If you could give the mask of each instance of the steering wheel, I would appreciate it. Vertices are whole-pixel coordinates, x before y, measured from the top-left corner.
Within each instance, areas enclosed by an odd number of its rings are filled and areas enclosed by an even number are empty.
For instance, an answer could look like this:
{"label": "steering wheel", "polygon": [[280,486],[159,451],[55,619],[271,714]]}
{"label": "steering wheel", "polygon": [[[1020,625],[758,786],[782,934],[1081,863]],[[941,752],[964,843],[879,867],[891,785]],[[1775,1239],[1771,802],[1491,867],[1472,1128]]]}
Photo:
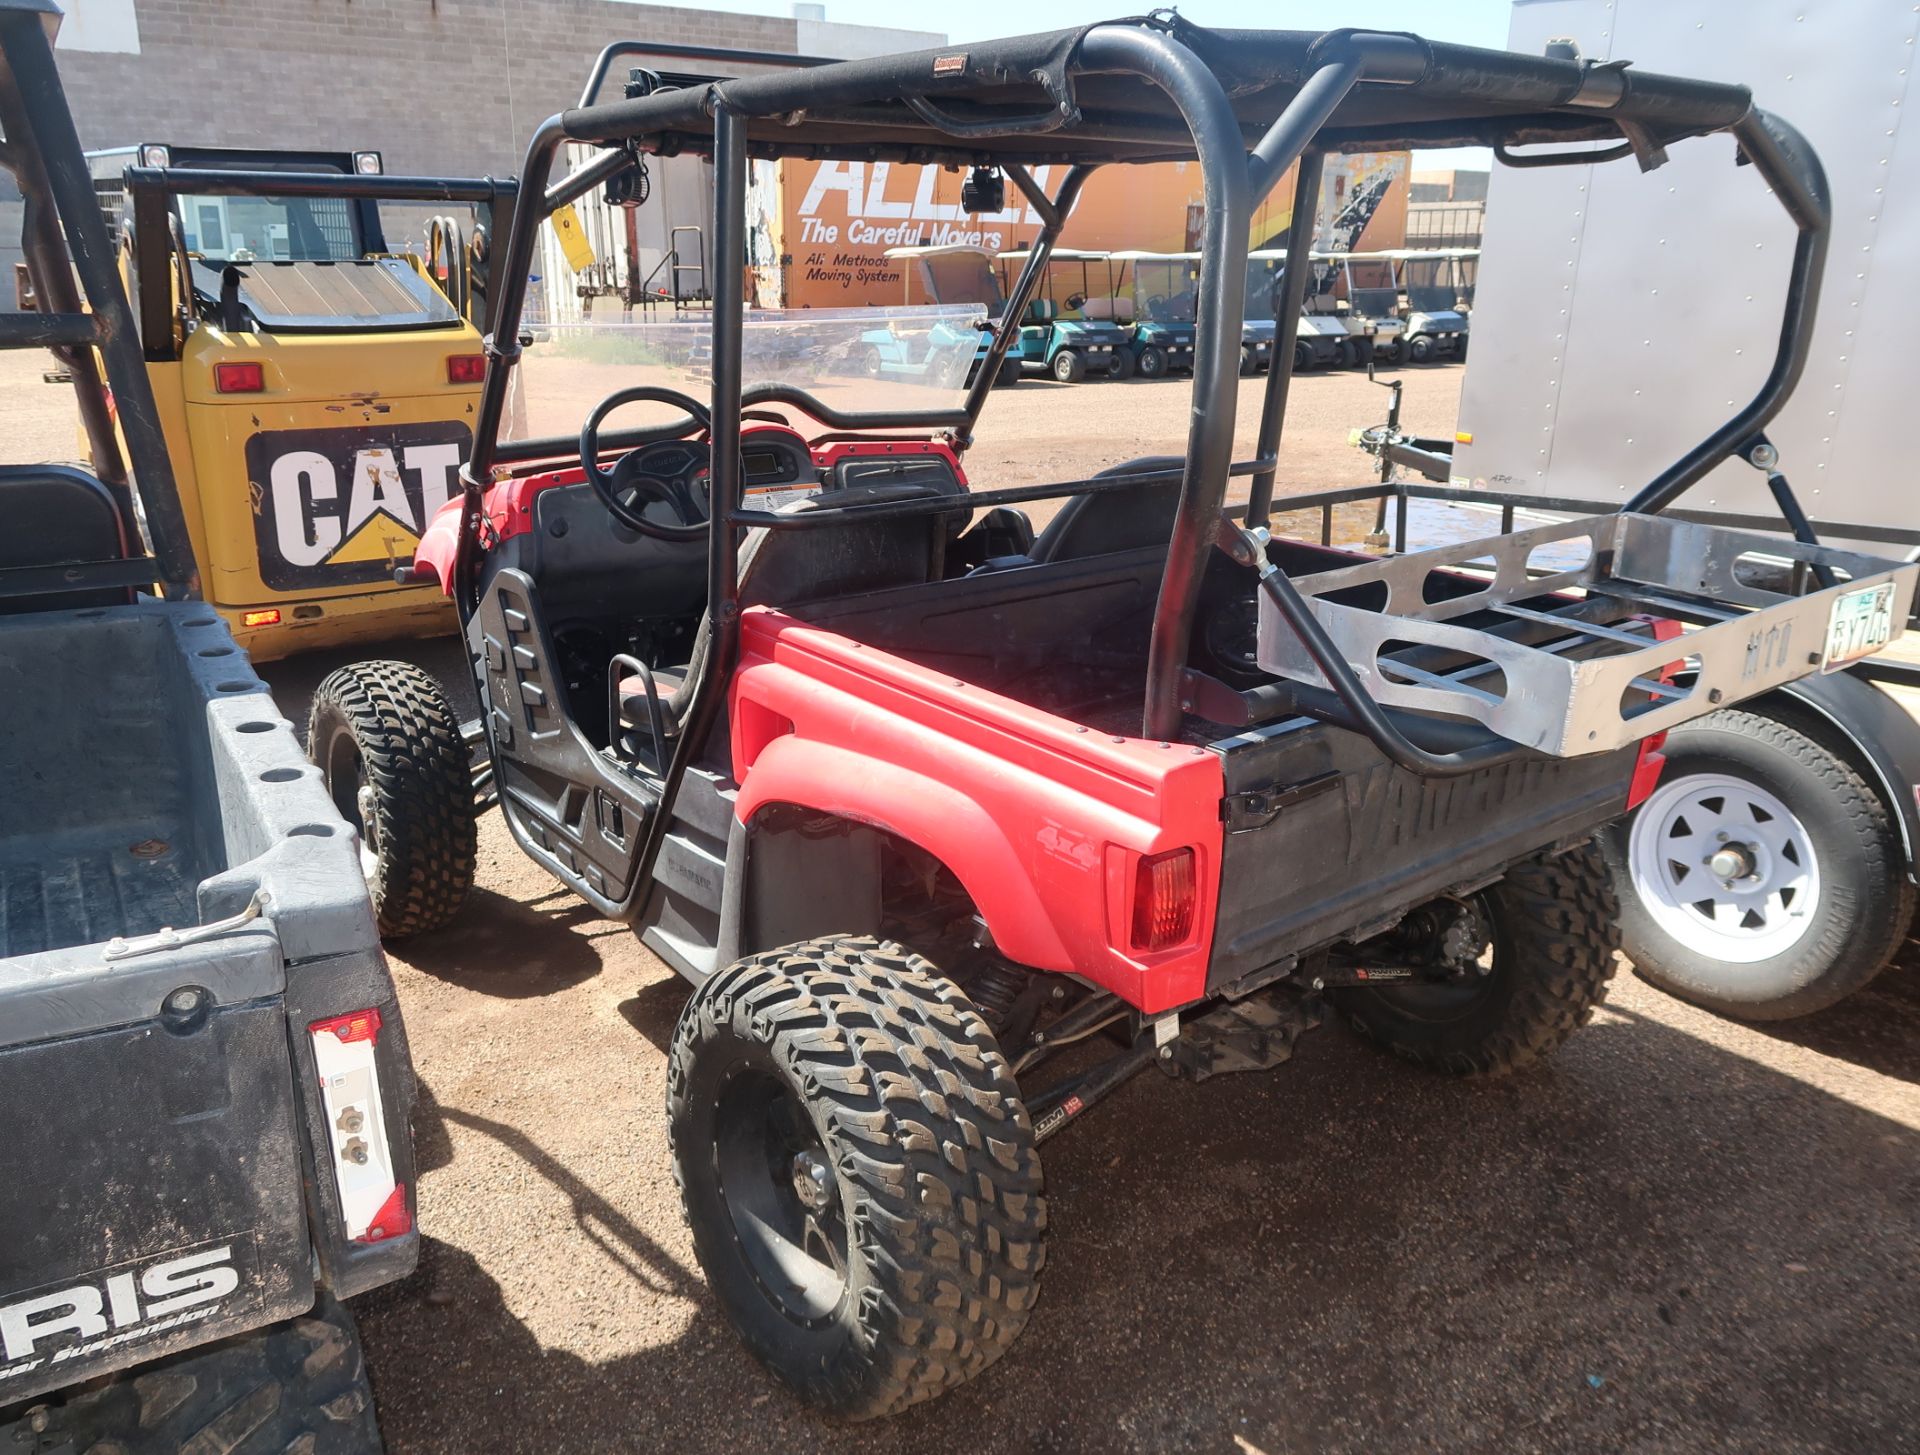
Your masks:
{"label": "steering wheel", "polygon": [[[689,518],[696,514],[686,480],[662,480],[630,465],[641,451],[631,451],[609,472],[599,465],[599,430],[605,418],[617,408],[640,402],[660,402],[680,408],[689,420],[645,432],[644,444],[680,439],[712,427],[708,407],[687,395],[662,387],[636,386],[607,395],[582,426],[580,437],[580,457],[584,475],[601,503],[616,520],[641,535],[664,541],[682,542],[702,538],[708,530],[707,518]],[[679,525],[652,520],[624,498],[629,492],[667,502],[681,519]]]}

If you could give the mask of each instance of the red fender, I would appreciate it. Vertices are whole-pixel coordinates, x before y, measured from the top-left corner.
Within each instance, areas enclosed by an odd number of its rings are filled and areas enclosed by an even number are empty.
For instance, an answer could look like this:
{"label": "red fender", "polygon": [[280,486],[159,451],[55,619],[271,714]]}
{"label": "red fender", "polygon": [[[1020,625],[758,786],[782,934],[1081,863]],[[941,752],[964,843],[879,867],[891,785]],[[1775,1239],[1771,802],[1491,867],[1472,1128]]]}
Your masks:
{"label": "red fender", "polygon": [[[1192,1001],[1203,993],[1220,873],[1222,776],[1212,752],[1092,733],[1074,724],[761,607],[743,615],[742,656],[731,697],[738,817],[748,824],[763,806],[791,804],[883,828],[934,855],[955,874],[980,911],[999,949],[1010,959],[1041,970],[1077,973],[1150,1013]],[[1191,934],[1181,944],[1149,954],[1130,948],[1131,898],[1139,858],[1182,846],[1194,849],[1198,900]]]}

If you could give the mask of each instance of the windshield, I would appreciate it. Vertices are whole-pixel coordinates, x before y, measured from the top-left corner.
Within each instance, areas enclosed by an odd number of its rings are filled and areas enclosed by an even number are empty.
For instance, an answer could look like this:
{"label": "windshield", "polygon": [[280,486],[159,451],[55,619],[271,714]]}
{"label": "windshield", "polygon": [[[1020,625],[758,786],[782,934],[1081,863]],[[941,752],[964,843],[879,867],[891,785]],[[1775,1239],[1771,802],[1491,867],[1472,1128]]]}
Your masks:
{"label": "windshield", "polygon": [[1197,263],[1188,259],[1133,260],[1132,294],[1137,314],[1153,322],[1190,323],[1195,319],[1195,298]]}
{"label": "windshield", "polygon": [[[968,376],[982,348],[987,309],[973,305],[748,312],[743,325],[743,389],[773,382],[799,388],[837,411],[926,411],[955,410],[963,402]],[[572,437],[598,401],[617,391],[642,385],[676,390],[705,404],[712,389],[712,336],[710,315],[692,310],[626,323],[545,324],[530,311],[527,326],[533,337],[513,375],[503,439]],[[825,427],[784,405],[753,405],[754,410],[785,414],[805,433]],[[640,405],[609,428],[643,423]],[[652,405],[645,419],[663,416],[668,407]]]}
{"label": "windshield", "polygon": [[1278,303],[1284,265],[1279,260],[1250,258],[1247,263],[1246,284],[1242,317],[1253,320],[1272,321],[1277,315]]}
{"label": "windshield", "polygon": [[983,253],[931,254],[918,260],[926,289],[932,303],[943,305],[974,304],[984,306],[992,314],[997,315],[1005,301],[989,258]]}
{"label": "windshield", "polygon": [[[273,198],[224,196],[181,196],[175,200],[187,251],[212,261],[344,261],[362,258],[364,249],[355,206],[344,198]],[[309,161],[281,165],[250,161],[249,170],[310,172],[324,169]]]}

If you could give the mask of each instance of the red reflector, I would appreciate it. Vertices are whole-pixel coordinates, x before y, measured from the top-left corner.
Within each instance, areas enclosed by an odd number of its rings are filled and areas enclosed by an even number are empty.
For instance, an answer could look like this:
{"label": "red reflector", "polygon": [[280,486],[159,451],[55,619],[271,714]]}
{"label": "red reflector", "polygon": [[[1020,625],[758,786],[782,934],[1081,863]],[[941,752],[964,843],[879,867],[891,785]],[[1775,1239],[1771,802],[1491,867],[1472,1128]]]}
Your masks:
{"label": "red reflector", "polygon": [[405,1184],[396,1184],[391,1193],[362,1234],[352,1241],[359,1243],[374,1243],[400,1236],[413,1230],[413,1220],[407,1204]]}
{"label": "red reflector", "polygon": [[1142,858],[1137,866],[1132,921],[1132,942],[1135,950],[1158,951],[1184,942],[1193,929],[1197,900],[1194,850],[1185,847]]}
{"label": "red reflector", "polygon": [[1626,809],[1631,810],[1646,800],[1657,787],[1666,762],[1662,750],[1668,734],[1663,731],[1651,735],[1641,741],[1632,774],[1626,804]]}
{"label": "red reflector", "polygon": [[447,356],[447,375],[449,384],[477,384],[484,380],[487,359],[481,354]]}
{"label": "red reflector", "polygon": [[379,1010],[370,1008],[348,1014],[311,1023],[309,1029],[312,1034],[332,1033],[342,1043],[361,1041],[376,1041],[383,1022]]}
{"label": "red reflector", "polygon": [[213,374],[216,391],[222,393],[263,392],[265,387],[263,365],[256,362],[241,363],[218,363],[214,365]]}
{"label": "red reflector", "polygon": [[261,609],[244,611],[242,615],[242,626],[248,628],[253,628],[280,624],[281,612],[276,608]]}

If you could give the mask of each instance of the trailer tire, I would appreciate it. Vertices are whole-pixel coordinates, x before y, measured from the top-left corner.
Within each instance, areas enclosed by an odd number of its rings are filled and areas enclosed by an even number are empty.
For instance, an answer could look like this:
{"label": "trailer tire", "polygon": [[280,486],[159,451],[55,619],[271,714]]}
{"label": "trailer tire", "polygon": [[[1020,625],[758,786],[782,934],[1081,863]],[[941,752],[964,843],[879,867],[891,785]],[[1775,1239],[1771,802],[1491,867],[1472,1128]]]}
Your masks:
{"label": "trailer tire", "polygon": [[[1758,713],[1727,709],[1675,729],[1667,739],[1665,769],[1657,790],[1628,817],[1607,829],[1602,839],[1621,899],[1624,947],[1639,977],[1677,997],[1731,1018],[1759,1021],[1784,1020],[1827,1008],[1869,984],[1906,937],[1915,906],[1899,824],[1882,796],[1840,756],[1793,726]],[[1773,892],[1733,924],[1723,924],[1697,907],[1715,899],[1679,900],[1687,879],[1660,850],[1676,829],[1714,833],[1707,821],[1695,826],[1687,817],[1696,802],[1708,813],[1727,814],[1768,824],[1754,869]],[[1748,784],[1747,805],[1711,797],[1716,787],[1738,789]],[[1721,896],[1733,909],[1740,907],[1721,882]]]}
{"label": "trailer tire", "polygon": [[443,927],[465,904],[474,880],[477,848],[470,760],[454,708],[437,681],[419,667],[393,660],[353,663],[330,674],[314,693],[308,723],[308,753],[323,774],[336,806],[362,833],[362,860],[382,937],[401,938]]}
{"label": "trailer tire", "polygon": [[1587,1021],[1604,996],[1617,964],[1618,911],[1611,880],[1597,847],[1589,843],[1567,853],[1525,861],[1477,897],[1491,927],[1492,957],[1489,972],[1477,982],[1429,984],[1402,982],[1332,991],[1333,1002],[1359,1034],[1426,1068],[1460,1076],[1501,1076],[1530,1065],[1550,1054]]}
{"label": "trailer tire", "polygon": [[1115,381],[1124,381],[1130,379],[1136,371],[1136,360],[1128,348],[1122,346],[1115,349],[1111,357],[1108,373],[1110,378]]}
{"label": "trailer tire", "polygon": [[1071,384],[1080,382],[1085,378],[1086,368],[1084,357],[1079,351],[1072,349],[1063,349],[1056,353],[1049,367],[1054,378],[1059,382]]}
{"label": "trailer tire", "polygon": [[1168,371],[1168,355],[1161,346],[1149,344],[1143,347],[1137,359],[1137,372],[1142,378],[1155,379],[1165,376]]}
{"label": "trailer tire", "polygon": [[178,1455],[182,1450],[227,1452],[231,1455],[275,1455],[294,1449],[310,1455],[378,1455],[383,1448],[361,1348],[353,1320],[343,1305],[323,1294],[310,1314],[196,1348],[26,1403],[0,1422],[0,1449],[110,1451],[118,1455]]}
{"label": "trailer tire", "polygon": [[717,1300],[751,1352],[810,1404],[851,1420],[889,1415],[962,1383],[996,1361],[1021,1332],[1035,1303],[1045,1250],[1046,1207],[1033,1130],[1008,1063],[972,1001],[923,959],[893,943],[866,937],[828,937],[746,957],[702,982],[679,1019],[668,1060],[668,1116],[673,1165],[696,1252]]}

